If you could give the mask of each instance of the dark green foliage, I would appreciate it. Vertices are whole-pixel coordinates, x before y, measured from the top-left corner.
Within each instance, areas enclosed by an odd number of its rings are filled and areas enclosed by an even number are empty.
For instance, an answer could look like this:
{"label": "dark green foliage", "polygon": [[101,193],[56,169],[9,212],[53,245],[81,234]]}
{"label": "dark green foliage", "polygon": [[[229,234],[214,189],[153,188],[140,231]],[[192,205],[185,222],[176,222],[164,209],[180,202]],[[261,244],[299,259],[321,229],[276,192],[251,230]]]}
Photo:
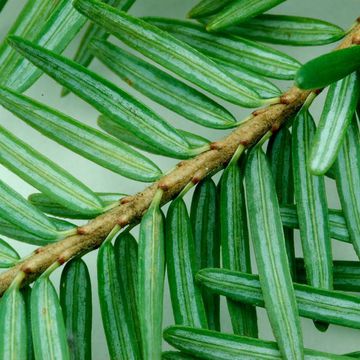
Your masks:
{"label": "dark green foliage", "polygon": [[[273,360],[277,359],[279,360],[283,358],[279,351],[276,343],[234,335],[219,333],[214,331],[177,326],[173,326],[165,330],[164,337],[167,342],[178,349],[201,359],[211,360],[216,358],[218,360],[227,360],[236,358],[241,359],[246,359],[263,360],[264,358]],[[304,360],[346,360],[347,356],[342,356],[305,349]]]}
{"label": "dark green foliage", "polygon": [[[284,127],[270,139],[267,150],[267,157],[268,157],[275,186],[278,199],[279,205],[289,205],[294,203],[294,183],[292,165],[292,139],[290,131],[285,127]],[[295,258],[294,235],[293,231],[290,229],[284,229],[285,245],[286,243],[287,254],[290,266],[290,269],[293,279],[295,275]]]}
{"label": "dark green foliage", "polygon": [[251,71],[253,71],[261,75],[279,79],[293,79],[297,70],[300,66],[299,62],[284,53],[269,47],[247,39],[227,34],[211,34],[205,31],[203,26],[186,21],[162,18],[144,18],[149,22],[168,32],[176,38],[185,42],[206,55],[216,60],[218,60],[238,66],[239,65]]}
{"label": "dark green foliage", "polygon": [[118,273],[114,248],[109,238],[99,249],[97,266],[98,274],[98,292],[101,309],[102,319],[109,351],[110,355],[112,359],[127,360],[135,360],[139,358],[140,354],[140,345],[137,341],[134,326],[131,320],[131,316],[129,310],[129,305],[125,291],[124,284],[120,281]]}
{"label": "dark green foliage", "polygon": [[[194,239],[195,257],[195,272],[203,268],[220,266],[220,236],[218,226],[218,197],[215,184],[211,178],[206,178],[196,186],[192,199],[190,217]],[[218,296],[210,294],[205,290],[202,294],[204,304],[207,317],[208,328],[220,331],[220,304]]]}
{"label": "dark green foliage", "polygon": [[360,205],[359,192],[357,191],[360,181],[360,135],[358,125],[358,123],[354,117],[345,134],[343,143],[334,166],[335,177],[338,191],[348,231],[349,231],[350,239],[358,256],[360,257]]}
{"label": "dark green foliage", "polygon": [[184,202],[182,198],[177,198],[171,204],[168,211],[166,219],[166,260],[169,286],[173,311],[175,322],[178,325],[207,328],[208,327],[205,309],[200,290],[194,283],[195,265],[195,247],[193,234],[189,216]]}
{"label": "dark green foliage", "polygon": [[[220,204],[219,209],[220,238],[221,242],[222,266],[227,269],[251,273],[251,266],[248,229],[246,219],[246,210],[243,180],[244,166],[239,166],[238,159],[241,153],[238,149],[239,153],[232,160],[223,173],[219,183],[219,200]],[[247,336],[257,337],[258,333],[256,311],[255,307],[251,307],[228,300],[228,307],[234,333]]]}
{"label": "dark green foliage", "polygon": [[354,115],[360,92],[360,79],[356,72],[354,72],[343,79],[331,85],[328,92],[323,110],[317,130],[313,141],[309,163],[309,166],[312,173],[318,175],[324,175],[330,169],[334,162],[342,144],[348,127]]}
{"label": "dark green foliage", "polygon": [[296,46],[309,46],[322,45],[336,41],[345,36],[345,31],[333,24],[317,19],[303,17],[280,15],[264,14],[239,25],[226,29],[228,33],[245,37],[254,40],[263,42],[287,45]]}
{"label": "dark green foliage", "polygon": [[310,173],[309,168],[310,145],[314,137],[315,129],[315,123],[307,108],[303,107],[295,118],[293,126],[293,139],[292,144],[293,168],[295,191],[295,199],[299,222],[300,232],[308,282],[311,286],[327,289],[332,289],[332,258],[329,226],[328,209],[323,176],[315,176]]}
{"label": "dark green foliage", "polygon": [[248,211],[249,231],[253,241],[258,269],[265,305],[273,331],[281,352],[285,358],[298,359],[303,358],[303,343],[297,304],[291,277],[289,263],[286,252],[286,248],[275,186],[271,175],[271,171],[265,155],[261,148],[257,147],[252,150],[247,160],[245,176],[246,192],[246,202]]}
{"label": "dark green foliage", "polygon": [[[94,38],[106,40],[109,36],[109,34],[106,30],[99,26],[93,23],[90,23],[81,41],[80,45],[74,58],[76,62],[86,67],[90,64],[94,56],[90,50],[89,45]],[[107,0],[103,2],[105,2],[111,6],[118,8],[124,11],[128,11],[131,7],[134,4],[135,0]]]}
{"label": "dark green foliage", "polygon": [[297,72],[295,80],[298,86],[303,89],[315,89],[322,88],[345,77],[356,70],[360,67],[360,46],[356,45],[351,47],[331,52],[314,59],[303,65]]}
{"label": "dark green foliage", "polygon": [[59,299],[55,288],[49,278],[50,273],[44,273],[34,284],[31,294],[31,321],[35,358],[42,360],[66,360],[70,359],[69,349],[66,334],[65,324]]}
{"label": "dark green foliage", "polygon": [[128,231],[120,233],[115,242],[114,248],[118,272],[119,280],[123,285],[125,294],[128,299],[132,299],[129,302],[129,321],[133,323],[136,336],[136,341],[140,344],[142,343],[141,336],[141,331],[138,310],[139,312],[139,302],[138,293],[139,289],[138,278],[138,245],[135,239]]}
{"label": "dark green foliage", "polygon": [[[233,103],[249,107],[261,106],[262,102],[255,92],[240,82],[236,81],[225,73],[211,60],[197,52],[192,47],[161,30],[157,27],[143,20],[128,15],[123,12],[118,11],[98,1],[90,0],[77,0],[73,3],[76,8],[94,21],[102,26],[126,44],[171,71],[209,92]],[[177,53],[176,57],[171,56],[172,53]],[[138,42],[139,36],[142,41]]]}
{"label": "dark green foliage", "polygon": [[266,11],[285,1],[286,0],[234,0],[217,14],[214,17],[206,27],[208,31],[219,31],[232,25],[244,22],[249,19]]}
{"label": "dark green foliage", "polygon": [[140,226],[138,269],[138,280],[139,286],[138,290],[139,302],[138,306],[142,343],[143,355],[145,359],[157,359],[161,357],[163,305],[163,296],[165,269],[165,241],[164,216],[161,211],[159,206],[162,195],[162,191],[158,190],[149,208],[142,218]]}
{"label": "dark green foliage", "polygon": [[75,259],[66,264],[61,276],[60,287],[60,301],[63,313],[70,355],[70,359],[77,360],[87,360],[91,359],[91,341],[92,319],[92,310],[91,285],[90,276],[86,265],[84,261],[80,259]]}
{"label": "dark green foliage", "polygon": [[119,48],[107,42],[94,41],[89,45],[94,55],[132,87],[151,99],[190,120],[211,128],[227,128],[235,126],[235,119],[227,110],[212,100],[201,93],[169,75],[167,73]]}

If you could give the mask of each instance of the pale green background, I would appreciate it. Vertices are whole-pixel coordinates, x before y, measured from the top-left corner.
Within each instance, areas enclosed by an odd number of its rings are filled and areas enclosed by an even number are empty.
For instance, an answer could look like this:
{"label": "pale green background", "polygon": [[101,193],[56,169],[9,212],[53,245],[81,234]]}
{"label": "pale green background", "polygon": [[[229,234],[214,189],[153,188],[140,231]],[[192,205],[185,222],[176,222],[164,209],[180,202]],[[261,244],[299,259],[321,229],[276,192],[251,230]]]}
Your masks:
{"label": "pale green background", "polygon": [[[133,193],[143,188],[144,184],[128,180],[110,172],[72,153],[40,135],[17,119],[8,112],[0,108],[0,124],[7,128],[61,165],[96,191],[115,191],[129,193]],[[347,29],[360,14],[360,7],[359,0],[290,0],[278,7],[274,13],[317,17],[337,24]],[[64,99],[59,98],[60,88],[53,80],[44,75],[26,94],[45,102],[78,119],[95,126],[97,114],[91,107],[72,95]],[[359,331],[333,326],[324,334],[317,331],[310,320],[303,320],[303,328],[306,347],[339,353],[360,350],[359,339]],[[185,14],[197,1],[192,0],[177,1],[173,0],[138,0],[131,13],[140,16],[146,15],[184,18]],[[90,269],[93,285],[93,359],[107,359],[108,355],[101,322],[97,297],[96,266],[96,252],[86,256],[86,261]],[[184,120],[147,99],[142,99],[172,123],[189,131],[194,131],[211,139],[215,139],[222,135],[217,132],[205,129]],[[0,39],[4,37],[9,27],[26,0],[10,0],[0,17]],[[280,47],[301,61],[305,61],[330,49],[333,45],[323,47],[291,48]],[[0,178],[26,196],[35,190],[4,168],[0,166]],[[337,259],[355,259],[353,250],[348,246],[334,242],[334,254]],[[138,94],[121,82],[101,65],[96,60],[92,65],[92,70],[99,71],[128,91],[140,97]],[[264,310],[259,310],[260,324],[260,337],[266,339],[272,339],[271,331]],[[172,318],[168,291],[165,295],[164,326],[172,324]],[[333,183],[329,183],[329,206],[338,208],[338,202]],[[167,170],[174,165],[176,161],[153,156],[151,157],[158,162],[163,170]],[[34,247],[17,242],[10,241],[23,256],[32,251]],[[319,117],[323,95],[313,104],[312,111],[316,119]],[[225,306],[223,306],[222,326],[224,331],[230,331],[229,321]],[[245,117],[250,111],[231,107],[240,119]],[[72,55],[80,39],[79,35],[66,52]],[[54,282],[58,284],[60,270],[53,275]],[[289,83],[280,84],[285,90]]]}

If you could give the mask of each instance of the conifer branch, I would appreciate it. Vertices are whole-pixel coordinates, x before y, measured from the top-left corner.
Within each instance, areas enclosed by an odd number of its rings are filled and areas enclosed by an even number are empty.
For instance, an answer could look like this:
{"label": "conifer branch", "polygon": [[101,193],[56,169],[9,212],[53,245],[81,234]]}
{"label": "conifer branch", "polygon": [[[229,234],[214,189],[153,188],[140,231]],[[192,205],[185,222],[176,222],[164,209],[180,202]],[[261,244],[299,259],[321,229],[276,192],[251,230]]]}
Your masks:
{"label": "conifer branch", "polygon": [[[77,234],[66,238],[53,244],[37,249],[34,254],[15,266],[0,275],[0,296],[4,293],[19,272],[23,271],[25,275],[22,285],[29,284],[39,277],[47,268],[56,262],[62,264],[74,257],[98,248],[113,228],[118,224],[122,227],[138,222],[146,211],[152,200],[157,189],[161,188],[163,192],[162,204],[166,203],[178,195],[189,182],[197,183],[207,176],[221,170],[230,160],[237,149],[241,145],[248,148],[255,144],[266,134],[270,131],[274,133],[290,118],[294,116],[301,107],[310,93],[309,91],[303,91],[295,87],[293,87],[282,95],[279,103],[254,111],[248,121],[238,127],[227,137],[211,145],[211,149],[191,159],[180,162],[174,170],[141,192],[123,199],[118,206],[99,216],[85,225],[78,228]],[[349,47],[354,44],[359,44],[360,34],[360,25],[359,21],[336,49]]]}

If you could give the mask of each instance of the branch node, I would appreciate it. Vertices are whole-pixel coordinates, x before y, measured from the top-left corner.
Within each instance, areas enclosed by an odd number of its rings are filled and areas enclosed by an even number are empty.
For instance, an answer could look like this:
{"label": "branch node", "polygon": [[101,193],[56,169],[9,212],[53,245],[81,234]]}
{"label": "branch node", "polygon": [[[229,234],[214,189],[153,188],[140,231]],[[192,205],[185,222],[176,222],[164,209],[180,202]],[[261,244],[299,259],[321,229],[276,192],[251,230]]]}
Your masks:
{"label": "branch node", "polygon": [[191,180],[191,182],[195,185],[196,185],[202,180],[204,175],[202,171],[200,170],[198,170],[194,175]]}
{"label": "branch node", "polygon": [[68,257],[67,255],[68,251],[65,252],[65,253],[59,256],[57,261],[60,266],[61,266],[68,261]]}
{"label": "branch node", "polygon": [[286,93],[280,97],[280,103],[285,105],[289,105],[293,100],[293,97],[287,93]]}
{"label": "branch node", "polygon": [[352,44],[356,45],[360,45],[360,36],[359,34],[355,34],[352,39]]}
{"label": "branch node", "polygon": [[187,161],[183,160],[181,161],[178,163],[177,163],[176,167],[181,168],[179,167],[183,167],[186,163],[186,162]]}
{"label": "branch node", "polygon": [[20,271],[22,271],[27,275],[29,275],[35,272],[33,268],[28,264],[23,264],[25,265],[21,266]]}
{"label": "branch node", "polygon": [[271,133],[274,134],[278,132],[281,126],[279,125],[281,124],[275,123],[274,123],[271,128]]}
{"label": "branch node", "polygon": [[127,196],[125,197],[120,200],[120,204],[123,205],[128,203],[132,201],[133,197],[131,196]]}
{"label": "branch node", "polygon": [[166,179],[164,179],[158,183],[158,188],[164,191],[165,192],[169,190],[170,186],[166,181]]}
{"label": "branch node", "polygon": [[252,112],[252,115],[255,117],[264,113],[269,109],[266,108],[260,108],[262,109],[258,109]]}
{"label": "branch node", "polygon": [[247,139],[243,139],[239,141],[239,145],[241,145],[245,148],[246,148],[250,145],[250,141]]}
{"label": "branch node", "polygon": [[86,235],[88,232],[85,227],[78,227],[77,230],[77,234],[80,235]]}
{"label": "branch node", "polygon": [[118,223],[118,225],[122,228],[129,224],[130,220],[128,215],[122,215],[119,219],[117,223]]}
{"label": "branch node", "polygon": [[219,142],[219,141],[217,142],[212,142],[210,145],[210,149],[213,150],[221,150],[224,146],[223,142]]}

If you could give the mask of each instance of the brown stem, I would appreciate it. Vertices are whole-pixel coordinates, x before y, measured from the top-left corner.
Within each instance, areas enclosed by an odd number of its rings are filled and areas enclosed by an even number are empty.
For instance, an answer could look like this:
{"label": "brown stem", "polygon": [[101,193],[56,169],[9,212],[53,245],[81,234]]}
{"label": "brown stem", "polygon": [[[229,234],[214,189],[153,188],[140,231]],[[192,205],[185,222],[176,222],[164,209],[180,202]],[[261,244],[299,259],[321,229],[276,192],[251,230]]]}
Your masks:
{"label": "brown stem", "polygon": [[[180,162],[174,170],[149,187],[133,196],[124,199],[120,205],[99,216],[87,224],[78,229],[78,234],[64,239],[56,243],[48,245],[37,250],[35,254],[0,275],[0,296],[4,293],[20,270],[24,271],[25,275],[23,285],[31,283],[51,265],[57,261],[63,263],[75,256],[92,250],[100,246],[103,241],[117,223],[122,227],[140,220],[142,216],[149,206],[157,188],[160,187],[164,192],[162,200],[163,205],[175,197],[191,181],[197,183],[209,174],[219,170],[228,163],[240,144],[246,148],[251,146],[264,136],[268,131],[276,132],[284,122],[295,114],[303,104],[310,92],[293,87],[282,95],[280,103],[254,112],[252,119],[237,128],[228,136],[224,139],[212,144],[211,150],[201,154],[192,159]],[[360,24],[357,24],[337,49],[348,47],[357,42],[360,35]]]}

